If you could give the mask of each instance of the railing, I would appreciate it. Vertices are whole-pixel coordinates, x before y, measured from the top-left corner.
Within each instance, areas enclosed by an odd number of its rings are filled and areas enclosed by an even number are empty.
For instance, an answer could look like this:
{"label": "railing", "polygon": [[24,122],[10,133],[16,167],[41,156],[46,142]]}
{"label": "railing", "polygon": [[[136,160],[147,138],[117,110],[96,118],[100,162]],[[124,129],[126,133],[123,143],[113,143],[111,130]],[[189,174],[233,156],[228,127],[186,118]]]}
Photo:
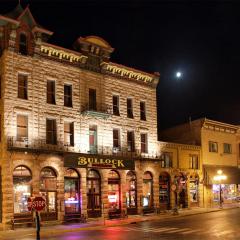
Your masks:
{"label": "railing", "polygon": [[83,149],[81,149],[81,146],[71,146],[67,145],[60,141],[57,141],[56,144],[48,144],[45,142],[47,141],[42,139],[38,140],[30,140],[26,138],[22,139],[18,139],[15,137],[8,137],[7,144],[8,150],[22,151],[22,152],[26,151],[39,152],[60,152],[58,153],[70,152],[86,154],[90,154],[110,156],[123,157],[123,158],[136,159],[136,158],[141,159],[155,159],[159,162],[160,157],[153,153],[143,153],[142,154],[140,150],[135,150],[134,152],[128,151],[128,149],[123,147],[121,148],[114,148],[110,146],[101,146],[99,145],[94,148],[88,149],[89,150]]}
{"label": "railing", "polygon": [[27,138],[23,138],[19,139],[14,137],[8,137],[7,144],[8,149],[11,150],[16,150],[25,151],[29,150],[36,151],[42,151],[61,152],[73,152],[75,147],[64,144],[63,142],[57,141],[56,144],[48,144],[47,145],[46,140],[41,139],[35,140],[30,140]]}
{"label": "railing", "polygon": [[90,104],[84,104],[86,105],[82,105],[81,109],[81,113],[88,112],[93,112],[97,113],[110,114],[108,115],[112,114],[112,110],[111,105],[103,104],[97,104],[94,106],[88,105]]}

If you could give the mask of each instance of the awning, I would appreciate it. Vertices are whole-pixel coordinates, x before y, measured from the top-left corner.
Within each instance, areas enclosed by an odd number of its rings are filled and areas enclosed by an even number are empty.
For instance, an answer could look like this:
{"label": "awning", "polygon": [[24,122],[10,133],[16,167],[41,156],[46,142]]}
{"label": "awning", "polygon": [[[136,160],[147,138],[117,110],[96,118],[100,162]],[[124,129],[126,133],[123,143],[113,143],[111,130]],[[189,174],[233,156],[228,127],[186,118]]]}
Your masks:
{"label": "awning", "polygon": [[217,172],[218,170],[222,170],[222,174],[226,176],[227,177],[225,180],[221,180],[221,183],[224,184],[240,184],[240,168],[231,166],[210,165],[205,165],[203,166],[204,176],[204,184],[207,185],[215,184],[219,184],[219,181],[215,181],[214,178],[214,176],[218,175]]}

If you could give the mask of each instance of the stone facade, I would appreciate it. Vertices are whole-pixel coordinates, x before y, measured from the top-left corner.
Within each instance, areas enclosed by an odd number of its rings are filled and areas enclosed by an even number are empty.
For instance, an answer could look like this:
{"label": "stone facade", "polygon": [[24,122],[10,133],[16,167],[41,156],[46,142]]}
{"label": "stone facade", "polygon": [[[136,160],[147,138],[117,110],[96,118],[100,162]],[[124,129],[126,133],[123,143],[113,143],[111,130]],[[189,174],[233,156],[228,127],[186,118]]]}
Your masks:
{"label": "stone facade", "polygon": [[[74,44],[74,50],[65,49],[61,47],[49,44],[45,41],[52,33],[38,25],[33,18],[28,7],[24,10],[19,4],[12,14],[0,17],[2,25],[0,32],[1,53],[0,64],[1,88],[1,145],[0,160],[2,183],[1,189],[2,201],[2,219],[1,228],[9,228],[11,220],[16,216],[15,208],[16,202],[15,197],[17,189],[21,191],[30,186],[28,194],[34,197],[43,194],[42,188],[49,184],[53,190],[45,192],[54,200],[51,211],[56,214],[54,220],[62,223],[67,215],[65,206],[67,202],[65,198],[67,173],[68,169],[64,164],[66,155],[73,153],[83,156],[87,154],[95,159],[105,157],[118,158],[136,162],[134,169],[113,169],[120,179],[108,179],[111,168],[93,167],[83,168],[72,166],[79,179],[77,192],[81,205],[77,212],[90,217],[89,207],[91,203],[89,184],[96,184],[96,179],[90,180],[89,172],[93,169],[99,174],[100,197],[98,209],[105,217],[109,217],[109,195],[118,184],[119,204],[117,211],[128,211],[127,189],[129,185],[128,174],[132,170],[135,195],[135,214],[154,211],[159,208],[165,210],[173,208],[177,202],[174,193],[184,192],[182,207],[202,206],[202,184],[201,151],[200,146],[158,142],[157,134],[156,88],[159,77],[158,73],[151,74],[110,62],[110,55],[113,49],[105,40],[95,36],[80,38]],[[57,141],[53,144],[46,144],[47,135],[46,119],[56,120],[56,131]],[[23,126],[18,126],[17,119],[19,115],[27,117],[27,135],[24,140],[18,139],[17,132]],[[74,124],[74,145],[65,144],[65,133],[64,126],[66,122]],[[27,80],[27,98],[23,99],[19,97],[19,75],[23,75]],[[47,103],[47,80],[54,81],[55,85],[54,93],[55,97],[55,104]],[[70,85],[72,89],[72,107],[64,107],[64,85]],[[96,130],[96,146],[95,153],[91,152],[90,139],[90,129],[93,125]],[[96,94],[96,104],[95,109],[89,109],[89,89],[94,89]],[[113,148],[113,129],[118,129],[120,146],[117,150]],[[196,184],[197,196],[193,205],[191,201],[190,182]],[[134,149],[129,150],[128,131],[134,131]],[[118,101],[119,114],[113,114],[113,96],[118,96]],[[127,118],[127,99],[131,99],[133,116]],[[192,155],[196,157],[198,164],[197,168],[189,167],[189,160]],[[143,151],[141,145],[141,134],[147,134],[145,145],[148,151]],[[146,119],[141,119],[141,109],[140,102],[144,102]],[[22,180],[21,176],[15,174],[16,169],[28,175]],[[162,156],[166,151],[169,155],[166,166]],[[49,175],[44,183],[42,175],[44,168]],[[27,39],[21,39],[21,34],[25,34]],[[173,184],[178,190],[170,190]],[[109,190],[112,183],[113,189]],[[27,180],[28,186],[24,185]],[[18,13],[19,18],[15,17]]]}

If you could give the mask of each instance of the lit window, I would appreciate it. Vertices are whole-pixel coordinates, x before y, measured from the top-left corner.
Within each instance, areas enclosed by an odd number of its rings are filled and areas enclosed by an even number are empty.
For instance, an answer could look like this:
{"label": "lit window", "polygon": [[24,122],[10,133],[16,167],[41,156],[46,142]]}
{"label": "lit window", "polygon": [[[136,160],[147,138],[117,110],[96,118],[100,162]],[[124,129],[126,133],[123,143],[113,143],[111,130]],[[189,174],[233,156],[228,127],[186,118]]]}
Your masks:
{"label": "lit window", "polygon": [[189,160],[189,168],[192,169],[198,169],[199,167],[198,159],[198,155],[190,155]]}
{"label": "lit window", "polygon": [[209,141],[209,152],[218,152],[218,146],[217,142],[215,142]]}
{"label": "lit window", "polygon": [[28,117],[24,115],[17,115],[17,140],[20,141],[26,141],[28,138]]}
{"label": "lit window", "polygon": [[64,85],[64,106],[68,107],[72,107],[72,86],[70,85]]}
{"label": "lit window", "polygon": [[147,134],[142,134],[140,135],[141,139],[141,153],[147,153],[148,152],[147,145]]}
{"label": "lit window", "polygon": [[27,90],[27,84],[28,80],[27,82],[28,78],[27,75],[19,74],[18,75],[18,98],[24,99],[28,99]]}
{"label": "lit window", "polygon": [[133,118],[133,100],[130,98],[128,98],[127,101],[127,117],[129,118]]}
{"label": "lit window", "polygon": [[65,122],[64,125],[64,144],[68,146],[74,146],[74,123]]}
{"label": "lit window", "polygon": [[119,96],[114,95],[112,99],[113,101],[113,115],[120,116],[119,107]]}
{"label": "lit window", "polygon": [[161,157],[161,167],[164,168],[168,168],[172,167],[172,160],[173,156],[172,153],[166,152],[162,154]]}
{"label": "lit window", "polygon": [[225,143],[223,144],[224,152],[225,153],[231,153],[232,152],[232,148],[231,144]]}
{"label": "lit window", "polygon": [[55,95],[55,81],[51,80],[48,80],[47,83],[47,103],[52,104],[56,104]]}

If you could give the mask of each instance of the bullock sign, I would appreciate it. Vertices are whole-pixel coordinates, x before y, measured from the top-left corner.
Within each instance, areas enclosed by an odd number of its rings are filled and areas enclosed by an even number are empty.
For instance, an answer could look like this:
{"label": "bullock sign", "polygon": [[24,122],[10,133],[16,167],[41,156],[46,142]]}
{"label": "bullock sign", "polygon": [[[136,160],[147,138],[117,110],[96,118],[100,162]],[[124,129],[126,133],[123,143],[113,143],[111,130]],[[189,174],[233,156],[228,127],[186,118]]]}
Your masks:
{"label": "bullock sign", "polygon": [[27,202],[28,209],[29,211],[33,210],[40,211],[42,210],[46,207],[46,203],[45,199],[40,196],[41,197],[29,198],[28,199],[28,204]]}

